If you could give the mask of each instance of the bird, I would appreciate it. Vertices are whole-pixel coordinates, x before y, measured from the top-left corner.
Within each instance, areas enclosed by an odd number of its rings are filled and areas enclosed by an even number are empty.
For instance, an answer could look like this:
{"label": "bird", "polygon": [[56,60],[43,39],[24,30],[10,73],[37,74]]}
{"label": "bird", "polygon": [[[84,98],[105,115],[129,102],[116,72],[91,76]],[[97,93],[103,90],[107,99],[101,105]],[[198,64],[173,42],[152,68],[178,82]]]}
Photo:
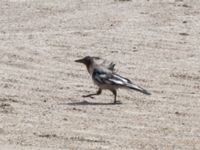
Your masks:
{"label": "bird", "polygon": [[147,95],[151,95],[152,94],[143,88],[133,83],[130,79],[123,77],[115,72],[115,64],[112,62],[108,64],[105,64],[105,60],[103,63],[98,63],[95,61],[101,59],[100,57],[88,56],[87,56],[81,59],[75,60],[75,62],[84,64],[86,67],[88,72],[92,78],[94,84],[98,86],[98,89],[96,93],[85,95],[82,96],[85,97],[90,97],[101,94],[103,90],[108,90],[112,92],[114,96],[114,100],[113,104],[116,104],[117,102],[117,90],[120,89],[131,89],[142,93]]}

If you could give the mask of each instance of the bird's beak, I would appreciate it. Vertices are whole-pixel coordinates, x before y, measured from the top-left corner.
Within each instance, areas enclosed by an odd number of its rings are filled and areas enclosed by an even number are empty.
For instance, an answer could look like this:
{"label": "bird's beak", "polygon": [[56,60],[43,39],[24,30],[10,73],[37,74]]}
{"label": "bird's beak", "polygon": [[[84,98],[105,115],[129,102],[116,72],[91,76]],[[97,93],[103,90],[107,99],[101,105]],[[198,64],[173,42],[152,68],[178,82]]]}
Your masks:
{"label": "bird's beak", "polygon": [[75,62],[79,63],[83,63],[85,61],[82,59],[77,59],[79,60],[75,60]]}

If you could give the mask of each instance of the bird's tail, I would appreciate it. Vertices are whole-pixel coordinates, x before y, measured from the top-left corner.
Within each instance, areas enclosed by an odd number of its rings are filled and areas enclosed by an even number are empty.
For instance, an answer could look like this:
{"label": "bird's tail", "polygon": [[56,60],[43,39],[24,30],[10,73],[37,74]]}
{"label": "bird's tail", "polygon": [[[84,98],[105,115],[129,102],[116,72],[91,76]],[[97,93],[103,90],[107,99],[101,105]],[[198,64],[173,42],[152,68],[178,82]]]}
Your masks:
{"label": "bird's tail", "polygon": [[143,88],[139,86],[133,84],[129,84],[126,86],[130,89],[132,89],[140,92],[147,95],[151,95],[152,94]]}

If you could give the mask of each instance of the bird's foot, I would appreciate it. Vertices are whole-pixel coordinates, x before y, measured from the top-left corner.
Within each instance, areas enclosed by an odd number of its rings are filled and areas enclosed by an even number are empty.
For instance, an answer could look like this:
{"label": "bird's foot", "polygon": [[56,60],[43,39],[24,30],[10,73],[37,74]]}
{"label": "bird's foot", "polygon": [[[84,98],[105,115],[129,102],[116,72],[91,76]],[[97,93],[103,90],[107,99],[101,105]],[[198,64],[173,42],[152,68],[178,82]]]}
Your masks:
{"label": "bird's foot", "polygon": [[114,101],[113,105],[114,104],[122,104],[121,101]]}
{"label": "bird's foot", "polygon": [[95,98],[91,95],[84,95],[81,97],[85,97],[83,98],[88,97],[89,97],[93,99]]}

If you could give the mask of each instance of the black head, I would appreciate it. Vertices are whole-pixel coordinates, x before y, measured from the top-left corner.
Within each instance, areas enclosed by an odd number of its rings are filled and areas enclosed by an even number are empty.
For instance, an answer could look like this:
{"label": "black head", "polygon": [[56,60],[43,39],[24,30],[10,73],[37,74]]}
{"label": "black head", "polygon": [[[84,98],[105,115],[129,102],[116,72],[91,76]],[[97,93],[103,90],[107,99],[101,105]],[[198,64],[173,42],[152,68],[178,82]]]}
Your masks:
{"label": "black head", "polygon": [[81,59],[75,60],[75,62],[82,63],[86,65],[87,66],[88,66],[92,63],[93,59],[93,57],[87,56]]}

